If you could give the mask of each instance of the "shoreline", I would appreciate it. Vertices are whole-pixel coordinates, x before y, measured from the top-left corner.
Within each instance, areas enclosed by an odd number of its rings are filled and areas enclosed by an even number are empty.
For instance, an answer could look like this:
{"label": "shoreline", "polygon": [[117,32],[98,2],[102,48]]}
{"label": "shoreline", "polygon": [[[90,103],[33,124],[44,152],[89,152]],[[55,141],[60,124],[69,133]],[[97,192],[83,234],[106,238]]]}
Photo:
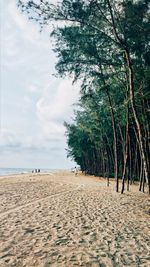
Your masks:
{"label": "shoreline", "polygon": [[56,172],[60,172],[64,170],[59,169],[61,170],[53,169],[40,169],[40,172],[35,172],[35,169],[25,168],[0,168],[0,178],[3,177],[18,175],[31,174],[31,173],[42,174],[53,172],[55,173]]}

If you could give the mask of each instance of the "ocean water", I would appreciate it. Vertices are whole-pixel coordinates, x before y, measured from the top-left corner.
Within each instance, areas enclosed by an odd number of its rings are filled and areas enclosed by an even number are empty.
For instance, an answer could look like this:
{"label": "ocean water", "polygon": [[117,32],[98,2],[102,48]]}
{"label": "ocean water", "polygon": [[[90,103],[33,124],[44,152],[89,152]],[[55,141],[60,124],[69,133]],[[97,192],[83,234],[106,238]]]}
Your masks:
{"label": "ocean water", "polygon": [[[0,176],[2,176],[14,174],[19,174],[32,173],[32,170],[34,169],[30,168],[0,168]],[[40,169],[40,172],[42,173],[53,172],[57,170],[47,169]]]}

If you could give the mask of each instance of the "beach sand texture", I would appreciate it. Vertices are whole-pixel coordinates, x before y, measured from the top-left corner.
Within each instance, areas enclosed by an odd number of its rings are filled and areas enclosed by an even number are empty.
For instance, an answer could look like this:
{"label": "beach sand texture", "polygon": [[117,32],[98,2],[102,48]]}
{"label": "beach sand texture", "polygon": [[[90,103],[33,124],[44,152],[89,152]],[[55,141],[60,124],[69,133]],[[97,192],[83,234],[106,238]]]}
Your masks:
{"label": "beach sand texture", "polygon": [[150,198],[145,194],[138,192],[138,187],[134,186],[131,188],[131,192],[126,192],[122,195],[115,192],[115,184],[112,180],[108,189],[105,180],[93,177],[81,175],[75,176],[74,174],[65,172],[50,174],[27,174],[1,178],[0,179],[0,267],[47,267],[51,266],[66,267],[78,266],[107,267],[137,266],[146,267],[150,266],[150,217],[149,213],[150,205]]}

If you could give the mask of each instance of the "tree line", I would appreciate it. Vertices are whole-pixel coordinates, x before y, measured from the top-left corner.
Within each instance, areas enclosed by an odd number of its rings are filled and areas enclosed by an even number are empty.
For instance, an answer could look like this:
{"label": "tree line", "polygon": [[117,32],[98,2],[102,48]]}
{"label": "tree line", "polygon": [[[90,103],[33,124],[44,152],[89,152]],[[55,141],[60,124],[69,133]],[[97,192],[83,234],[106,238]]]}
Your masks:
{"label": "tree line", "polygon": [[116,191],[119,192],[119,178],[122,178],[121,193],[124,192],[126,178],[127,182],[127,190],[129,190],[129,185],[135,180],[139,181],[139,190],[144,192],[145,183],[147,186],[150,195],[150,0],[63,0],[55,5],[46,0],[24,2],[19,0],[18,4],[21,8],[23,12],[27,12],[30,19],[36,20],[40,23],[41,29],[51,22],[56,22],[51,35],[55,40],[55,50],[57,57],[56,70],[60,77],[68,76],[72,78],[73,82],[80,81],[81,87],[81,96],[78,105],[78,110],[75,111],[75,119],[71,124],[65,122],[68,147],[68,156],[73,158],[81,168],[81,170],[87,173],[106,177],[109,185],[109,177],[115,177],[116,181]]}

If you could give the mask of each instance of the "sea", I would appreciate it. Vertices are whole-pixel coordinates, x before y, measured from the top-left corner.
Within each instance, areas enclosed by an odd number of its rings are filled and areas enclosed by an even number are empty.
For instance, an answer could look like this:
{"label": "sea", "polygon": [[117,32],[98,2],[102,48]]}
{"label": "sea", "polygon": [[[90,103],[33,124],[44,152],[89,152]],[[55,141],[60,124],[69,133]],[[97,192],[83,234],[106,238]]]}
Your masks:
{"label": "sea", "polygon": [[[20,174],[33,173],[31,172],[35,169],[29,168],[0,168],[0,176],[6,176],[4,175],[8,176],[6,175]],[[57,171],[58,170],[50,169],[40,169],[40,173],[48,173]]]}

